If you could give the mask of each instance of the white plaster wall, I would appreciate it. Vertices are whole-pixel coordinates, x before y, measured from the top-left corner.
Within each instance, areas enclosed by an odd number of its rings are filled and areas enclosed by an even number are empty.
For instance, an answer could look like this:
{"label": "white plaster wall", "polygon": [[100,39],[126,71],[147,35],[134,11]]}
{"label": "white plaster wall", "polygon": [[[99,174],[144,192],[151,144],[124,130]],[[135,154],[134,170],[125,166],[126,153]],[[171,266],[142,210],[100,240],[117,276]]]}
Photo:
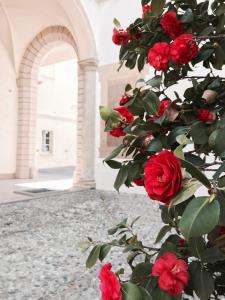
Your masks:
{"label": "white plaster wall", "polygon": [[[67,166],[75,166],[76,148],[76,129],[77,93],[77,63],[75,59],[40,67],[38,101],[36,145],[36,164],[39,169]],[[42,134],[42,130],[48,130],[53,131],[53,152],[47,155],[41,151]]]}
{"label": "white plaster wall", "polygon": [[0,131],[0,174],[4,174],[8,176],[11,174],[15,173],[16,147],[17,125],[17,91],[15,73],[12,65],[8,55],[2,45],[0,43],[0,66],[1,64],[0,73]]}

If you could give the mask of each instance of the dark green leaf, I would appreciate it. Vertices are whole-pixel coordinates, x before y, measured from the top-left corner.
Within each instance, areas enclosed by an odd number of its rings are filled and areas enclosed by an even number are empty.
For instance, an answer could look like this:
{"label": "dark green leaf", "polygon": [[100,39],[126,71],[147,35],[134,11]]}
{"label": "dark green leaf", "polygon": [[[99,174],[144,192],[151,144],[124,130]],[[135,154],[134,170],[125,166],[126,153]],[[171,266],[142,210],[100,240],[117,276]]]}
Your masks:
{"label": "dark green leaf", "polygon": [[207,132],[207,128],[208,128],[206,124],[202,122],[197,122],[193,125],[192,126],[191,131],[191,135],[193,139],[194,143],[199,145],[206,144],[208,141],[208,137],[209,139]]}
{"label": "dark green leaf", "polygon": [[219,154],[220,154],[224,152],[225,150],[225,131],[224,129],[220,129],[216,137],[215,142],[215,149],[218,155]]}
{"label": "dark green leaf", "polygon": [[103,245],[102,244],[100,251],[99,260],[102,261],[103,261],[110,251],[111,250],[111,246],[107,244]]}
{"label": "dark green leaf", "polygon": [[152,264],[148,263],[141,263],[137,265],[133,270],[131,278],[132,283],[137,284],[135,285],[141,286],[145,288],[148,284],[151,277],[151,274]]}
{"label": "dark green leaf", "polygon": [[221,3],[219,7],[216,9],[214,13],[218,16],[223,15],[225,12],[225,4],[223,3]]}
{"label": "dark green leaf", "polygon": [[164,237],[171,229],[171,226],[170,225],[166,225],[164,226],[163,226],[159,232],[157,237],[155,241],[155,244],[160,242]]}
{"label": "dark green leaf", "polygon": [[197,168],[191,163],[187,161],[180,159],[181,163],[181,164],[186,170],[189,173],[195,178],[201,182],[204,185],[209,188],[211,187],[211,184],[207,177]]}
{"label": "dark green leaf", "polygon": [[157,139],[153,139],[150,143],[145,149],[145,151],[152,152],[158,152],[162,150],[162,145],[161,141]]}
{"label": "dark green leaf", "polygon": [[169,205],[170,207],[175,206],[184,202],[194,195],[197,190],[198,190],[201,185],[198,181],[189,181],[186,185],[182,187],[178,193],[172,200]]}
{"label": "dark green leaf", "polygon": [[159,87],[161,83],[162,79],[162,77],[158,75],[155,76],[155,77],[147,81],[146,84],[151,86],[154,87]]}
{"label": "dark green leaf", "polygon": [[189,127],[185,126],[179,127],[177,127],[172,130],[168,136],[168,141],[169,145],[172,145],[178,142],[176,140],[177,136],[181,135],[185,134],[184,135],[188,133],[189,129]]}
{"label": "dark green leaf", "polygon": [[209,248],[205,250],[202,254],[202,261],[206,263],[214,263],[218,261],[222,261],[225,260],[225,254],[218,249],[219,248],[213,247],[215,248]]}
{"label": "dark green leaf", "polygon": [[201,237],[197,237],[199,238],[193,238],[189,240],[188,247],[191,254],[193,256],[201,260],[202,252],[204,251],[205,247],[205,242],[203,238]]}
{"label": "dark green leaf", "polygon": [[225,161],[224,161],[214,174],[213,177],[214,179],[218,179],[223,172],[225,172]]}
{"label": "dark green leaf", "polygon": [[122,144],[120,145],[116,148],[106,157],[104,161],[106,162],[113,159],[114,158],[119,155],[123,148],[124,150],[125,146],[126,145]]}
{"label": "dark green leaf", "polygon": [[200,198],[195,198],[190,202],[186,208],[182,217],[179,224],[179,228],[187,240],[193,237],[198,237],[204,234],[208,233],[217,225],[219,221],[220,209],[218,201],[215,199],[209,204],[209,197],[198,197]]}
{"label": "dark green leaf", "polygon": [[121,163],[117,161],[113,160],[107,160],[106,163],[113,169],[119,169],[121,167]]}
{"label": "dark green leaf", "polygon": [[190,23],[192,22],[194,18],[193,11],[189,8],[188,8],[183,15],[180,20],[182,23]]}
{"label": "dark green leaf", "polygon": [[160,102],[159,98],[158,97],[154,92],[150,91],[148,91],[148,92],[143,99],[143,101],[144,107],[146,111],[149,115],[153,115],[157,114],[159,108]]}
{"label": "dark green leaf", "polygon": [[190,264],[189,269],[191,276],[191,280],[194,287],[194,290],[197,295],[200,299],[201,300],[208,300],[214,290],[214,280],[209,272],[203,268],[199,262],[195,261]]}
{"label": "dark green leaf", "polygon": [[86,267],[88,268],[92,268],[96,263],[99,257],[101,249],[101,245],[98,245],[94,247],[90,253],[88,258],[86,262]]}

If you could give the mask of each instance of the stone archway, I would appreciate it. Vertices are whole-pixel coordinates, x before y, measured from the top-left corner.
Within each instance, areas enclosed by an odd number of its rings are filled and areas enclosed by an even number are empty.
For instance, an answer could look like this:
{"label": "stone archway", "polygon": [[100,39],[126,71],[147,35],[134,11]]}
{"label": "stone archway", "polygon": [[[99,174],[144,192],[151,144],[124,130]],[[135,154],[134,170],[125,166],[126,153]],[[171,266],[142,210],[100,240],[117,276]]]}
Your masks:
{"label": "stone archway", "polygon": [[71,45],[77,53],[78,59],[78,101],[77,108],[78,114],[77,123],[77,163],[74,181],[79,184],[91,186],[95,186],[94,174],[95,154],[95,98],[96,76],[96,62],[95,58],[90,58],[80,61],[79,50],[71,33],[65,26],[51,26],[40,32],[29,45],[24,53],[20,67],[18,81],[18,117],[17,152],[17,159],[16,178],[24,179],[33,178],[36,172],[35,159],[35,144],[36,124],[37,102],[37,95],[38,73],[42,59],[48,51],[58,43],[67,43]]}

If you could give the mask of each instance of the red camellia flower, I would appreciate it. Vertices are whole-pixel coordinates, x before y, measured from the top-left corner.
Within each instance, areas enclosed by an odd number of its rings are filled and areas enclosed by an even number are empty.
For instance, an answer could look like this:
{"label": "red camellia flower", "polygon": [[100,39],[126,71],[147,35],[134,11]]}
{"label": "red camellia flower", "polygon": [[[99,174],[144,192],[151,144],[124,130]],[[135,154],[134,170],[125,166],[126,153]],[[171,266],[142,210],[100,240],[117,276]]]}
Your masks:
{"label": "red camellia flower", "polygon": [[[117,107],[119,108],[114,108],[114,110],[119,112],[120,114],[122,119],[128,124],[134,121],[134,117],[129,111],[126,107]],[[125,136],[126,134],[123,130],[126,126],[126,125],[119,122],[117,127],[116,125],[110,132],[111,135],[115,137]]]}
{"label": "red camellia flower", "polygon": [[151,6],[149,5],[143,5],[142,7],[143,15],[142,13],[142,18],[144,18],[145,11],[146,12],[147,12],[151,10]]}
{"label": "red camellia flower", "polygon": [[113,32],[112,40],[115,44],[120,46],[125,44],[129,41],[130,37],[129,33],[126,29],[126,31],[122,29],[119,29],[115,28],[114,27]]}
{"label": "red camellia flower", "polygon": [[132,181],[138,186],[144,186],[144,182],[143,178],[138,178]]}
{"label": "red camellia flower", "polygon": [[122,300],[121,286],[119,281],[117,277],[114,272],[111,271],[112,265],[111,263],[104,265],[101,269],[99,274],[99,278],[101,282],[100,287],[102,294],[102,300]]}
{"label": "red camellia flower", "polygon": [[170,46],[168,43],[164,42],[158,42],[160,43],[156,43],[152,48],[150,48],[148,55],[148,60],[149,64],[159,71],[162,70],[164,71],[168,69],[170,57]]}
{"label": "red camellia flower", "polygon": [[130,99],[131,98],[126,95],[123,95],[121,99],[120,100],[119,104],[120,106],[124,106]]}
{"label": "red camellia flower", "polygon": [[194,40],[194,38],[192,34],[183,34],[176,38],[170,47],[170,52],[172,61],[173,61],[180,64],[186,64],[188,63],[198,55],[199,51],[198,45],[197,44]]}
{"label": "red camellia flower", "polygon": [[161,26],[162,24],[163,32],[167,35],[172,39],[174,39],[183,33],[183,28],[182,23],[178,20],[175,12],[174,11],[170,11],[166,13],[165,13],[160,22]]}
{"label": "red camellia flower", "polygon": [[158,259],[155,262],[152,269],[152,275],[155,276],[159,277],[158,282],[159,287],[166,292],[175,297],[181,295],[184,288],[187,284],[189,279],[188,266],[188,265],[184,260],[180,259],[177,258],[174,254],[170,252],[166,252]]}
{"label": "red camellia flower", "polygon": [[148,194],[151,199],[160,201],[168,205],[171,199],[176,195],[180,188],[182,183],[182,176],[180,162],[172,152],[166,150],[159,153],[153,156],[149,159],[144,168],[145,180],[144,178],[145,188]]}
{"label": "red camellia flower", "polygon": [[168,106],[172,104],[172,101],[169,99],[165,99],[161,101],[159,106],[158,115],[158,116],[162,116],[165,112]]}
{"label": "red camellia flower", "polygon": [[216,118],[216,114],[215,113],[210,111],[207,109],[199,109],[197,115],[197,117],[199,120],[208,124],[210,124],[214,122]]}

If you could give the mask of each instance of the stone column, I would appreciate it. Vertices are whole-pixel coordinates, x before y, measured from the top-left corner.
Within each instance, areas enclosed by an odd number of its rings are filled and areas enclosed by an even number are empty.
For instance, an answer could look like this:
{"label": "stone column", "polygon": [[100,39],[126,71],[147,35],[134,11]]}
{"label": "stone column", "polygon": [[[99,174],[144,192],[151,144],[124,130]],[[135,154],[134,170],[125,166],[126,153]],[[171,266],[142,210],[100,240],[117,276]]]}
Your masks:
{"label": "stone column", "polygon": [[95,188],[95,163],[96,153],[95,140],[96,98],[96,77],[97,63],[95,59],[88,59],[79,62],[78,77],[78,99],[77,114],[78,112],[77,121],[77,151],[76,168],[74,177],[74,181],[75,185],[79,185],[84,186],[91,188]]}

